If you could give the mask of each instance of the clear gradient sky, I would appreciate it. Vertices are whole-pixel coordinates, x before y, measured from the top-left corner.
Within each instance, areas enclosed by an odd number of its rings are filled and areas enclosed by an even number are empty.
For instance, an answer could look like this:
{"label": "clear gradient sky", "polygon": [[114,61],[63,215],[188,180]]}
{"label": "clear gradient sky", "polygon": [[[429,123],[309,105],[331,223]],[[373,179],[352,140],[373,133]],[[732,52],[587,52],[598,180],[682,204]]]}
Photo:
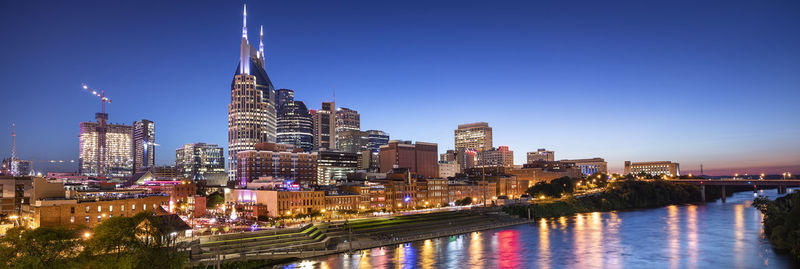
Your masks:
{"label": "clear gradient sky", "polygon": [[[258,25],[264,24],[268,72],[276,87],[295,89],[296,98],[315,110],[336,91],[336,104],[360,111],[362,128],[389,131],[391,138],[438,143],[440,152],[453,147],[453,130],[460,124],[486,120],[494,128],[494,145],[509,145],[515,152],[515,164],[525,162],[525,152],[541,148],[556,150],[556,159],[604,157],[612,171],[621,171],[623,161],[671,160],[679,162],[685,174],[704,164],[707,173],[800,171],[800,1],[556,1],[550,2],[450,1],[369,1],[341,3],[337,1],[248,1],[248,23],[251,41],[258,38]],[[156,122],[157,164],[172,164],[176,147],[193,141],[227,145],[227,105],[230,100],[230,83],[238,61],[242,1],[0,1],[0,76],[2,95],[0,106],[0,156],[10,156],[10,124],[17,123],[19,156],[24,159],[77,159],[79,122],[92,120],[100,101],[80,88],[81,81],[107,92],[113,102],[108,108],[111,122],[130,124],[143,118]],[[74,171],[76,166],[50,167],[38,163],[36,169]]]}

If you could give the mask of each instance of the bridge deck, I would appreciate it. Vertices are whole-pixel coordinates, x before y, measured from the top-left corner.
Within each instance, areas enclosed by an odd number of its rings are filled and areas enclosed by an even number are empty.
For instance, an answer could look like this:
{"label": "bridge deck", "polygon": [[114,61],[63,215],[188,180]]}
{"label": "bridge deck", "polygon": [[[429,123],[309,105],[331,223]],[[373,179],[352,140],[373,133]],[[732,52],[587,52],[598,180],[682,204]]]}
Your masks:
{"label": "bridge deck", "polygon": [[678,180],[670,180],[671,182],[691,184],[701,185],[718,186],[745,186],[749,185],[758,186],[800,186],[800,180],[795,179],[779,180],[746,180],[748,179],[740,180],[722,180],[700,179],[682,179]]}

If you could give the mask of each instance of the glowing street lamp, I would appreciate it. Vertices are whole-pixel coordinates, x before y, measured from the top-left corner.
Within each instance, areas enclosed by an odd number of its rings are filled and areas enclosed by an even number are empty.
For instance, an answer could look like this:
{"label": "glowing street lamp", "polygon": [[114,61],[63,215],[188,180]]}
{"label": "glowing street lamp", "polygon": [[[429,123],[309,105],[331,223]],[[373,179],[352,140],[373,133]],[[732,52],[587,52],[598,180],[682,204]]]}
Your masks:
{"label": "glowing street lamp", "polygon": [[88,239],[92,236],[91,232],[88,232],[88,231],[83,234],[84,239]]}

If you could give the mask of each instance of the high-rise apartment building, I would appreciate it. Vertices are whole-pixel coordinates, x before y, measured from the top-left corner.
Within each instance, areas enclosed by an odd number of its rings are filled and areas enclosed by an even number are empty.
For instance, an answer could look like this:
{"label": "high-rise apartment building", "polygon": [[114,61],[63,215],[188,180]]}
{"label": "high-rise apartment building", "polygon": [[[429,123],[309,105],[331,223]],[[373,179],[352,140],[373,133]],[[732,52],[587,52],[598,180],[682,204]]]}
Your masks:
{"label": "high-rise apartment building", "polygon": [[313,120],[311,115],[303,102],[299,101],[289,101],[281,107],[278,115],[277,136],[277,142],[283,144],[291,144],[305,151],[309,152],[313,150],[314,143],[313,126]]}
{"label": "high-rise apartment building", "polygon": [[312,116],[313,120],[314,140],[314,149],[335,149],[336,145],[336,117],[335,102],[323,102],[320,110],[313,111]]}
{"label": "high-rise apartment building", "polygon": [[541,148],[534,152],[527,152],[527,163],[531,164],[530,163],[538,161],[547,161],[551,162],[554,161],[554,151],[549,151],[543,148]]}
{"label": "high-rise apartment building", "polygon": [[394,168],[407,168],[413,174],[427,178],[438,178],[438,145],[434,143],[418,142],[413,144],[409,141],[402,141],[392,140],[386,145],[380,146],[380,173],[390,172]]}
{"label": "high-rise apartment building", "polygon": [[144,120],[133,122],[133,132],[132,136],[133,142],[133,171],[136,172],[146,171],[155,166],[155,128],[153,122],[145,119]]}
{"label": "high-rise apartment building", "polygon": [[246,22],[246,5],[245,7],[239,60],[239,64],[231,84],[231,102],[228,108],[228,176],[229,184],[234,184],[236,180],[236,156],[238,152],[253,149],[255,144],[266,142],[275,142],[277,133],[277,114],[275,100],[275,89],[265,70],[266,65],[263,47],[263,29],[262,29],[259,49],[254,48],[248,41]]}
{"label": "high-rise apartment building", "polygon": [[223,148],[215,144],[197,143],[192,143],[184,145],[176,150],[175,168],[179,177],[197,181],[206,179],[207,175],[213,173],[224,173],[225,159],[223,153]]}
{"label": "high-rise apartment building", "polygon": [[106,124],[105,137],[105,148],[101,147],[98,138],[100,135],[100,124],[96,122],[80,122],[79,147],[79,174],[86,176],[101,176],[101,171],[100,156],[105,156],[102,165],[102,175],[108,177],[123,177],[133,175],[133,138],[132,140],[133,127],[128,125],[110,124]]}
{"label": "high-rise apartment building", "polygon": [[462,124],[454,131],[455,145],[456,151],[467,149],[478,151],[488,150],[492,148],[492,128],[485,122],[478,122],[476,123]]}

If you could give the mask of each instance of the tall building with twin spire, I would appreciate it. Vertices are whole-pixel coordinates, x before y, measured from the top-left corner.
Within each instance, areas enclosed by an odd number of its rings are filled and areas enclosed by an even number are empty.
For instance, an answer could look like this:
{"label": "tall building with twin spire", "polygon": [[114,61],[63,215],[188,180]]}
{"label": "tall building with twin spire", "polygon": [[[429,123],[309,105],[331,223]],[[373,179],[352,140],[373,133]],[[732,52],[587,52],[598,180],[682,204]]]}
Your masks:
{"label": "tall building with twin spire", "polygon": [[261,29],[258,50],[248,42],[246,19],[247,12],[245,4],[243,15],[243,23],[240,53],[240,60],[231,84],[231,102],[228,108],[228,170],[229,186],[237,186],[236,177],[237,164],[236,153],[247,150],[253,150],[255,144],[265,142],[275,142],[277,118],[275,95],[275,89],[265,70],[265,60],[263,40],[263,25]]}

